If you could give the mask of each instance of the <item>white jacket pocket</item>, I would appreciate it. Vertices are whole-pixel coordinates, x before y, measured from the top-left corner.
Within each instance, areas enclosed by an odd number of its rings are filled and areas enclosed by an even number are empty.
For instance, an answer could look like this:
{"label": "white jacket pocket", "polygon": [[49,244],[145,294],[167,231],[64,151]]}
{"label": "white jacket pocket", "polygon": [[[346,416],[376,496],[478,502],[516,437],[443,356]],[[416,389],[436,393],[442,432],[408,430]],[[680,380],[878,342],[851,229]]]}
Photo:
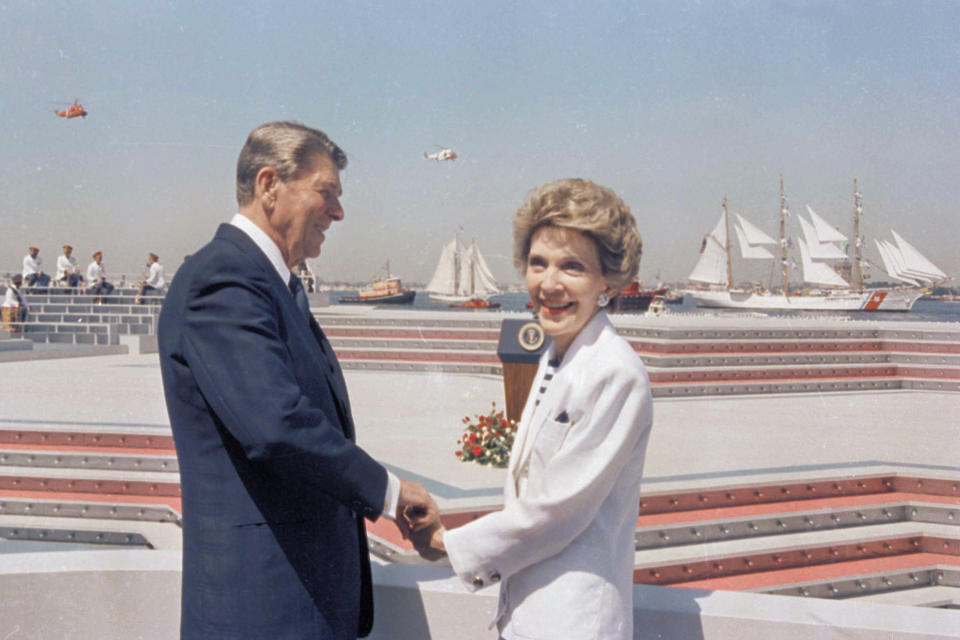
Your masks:
{"label": "white jacket pocket", "polygon": [[576,424],[582,416],[583,412],[578,410],[564,410],[560,409],[551,413],[537,433],[533,445],[532,453],[539,463],[544,464],[561,448],[570,430],[576,427]]}

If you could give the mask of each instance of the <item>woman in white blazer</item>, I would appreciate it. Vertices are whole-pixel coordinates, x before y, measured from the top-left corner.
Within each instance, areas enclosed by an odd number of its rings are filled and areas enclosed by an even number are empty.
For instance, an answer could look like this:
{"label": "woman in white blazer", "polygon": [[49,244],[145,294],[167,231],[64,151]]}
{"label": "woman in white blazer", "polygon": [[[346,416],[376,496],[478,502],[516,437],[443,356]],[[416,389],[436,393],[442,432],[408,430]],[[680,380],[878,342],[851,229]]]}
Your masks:
{"label": "woman in white blazer", "polygon": [[643,462],[652,420],[651,392],[645,367],[626,341],[618,336],[603,309],[637,273],[642,241],[628,207],[613,191],[585,180],[573,179],[545,184],[532,191],[514,217],[514,260],[525,277],[536,314],[552,343],[542,358],[515,437],[505,486],[503,509],[448,532],[441,527],[420,534],[419,546],[447,552],[454,571],[471,590],[500,583],[500,600],[496,624],[505,639],[632,639],[634,539]]}

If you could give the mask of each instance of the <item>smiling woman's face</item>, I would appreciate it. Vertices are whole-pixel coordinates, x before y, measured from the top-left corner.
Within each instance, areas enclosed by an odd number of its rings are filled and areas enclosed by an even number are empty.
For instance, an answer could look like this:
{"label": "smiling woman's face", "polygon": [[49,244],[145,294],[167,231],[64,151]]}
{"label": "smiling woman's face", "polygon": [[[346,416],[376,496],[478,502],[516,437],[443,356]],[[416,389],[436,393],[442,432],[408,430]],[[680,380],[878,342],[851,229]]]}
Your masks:
{"label": "smiling woman's face", "polygon": [[607,282],[602,270],[599,254],[595,242],[587,235],[578,231],[550,226],[546,226],[535,231],[531,239],[525,275],[528,291],[541,324],[553,340],[561,357],[578,334],[599,309],[598,296],[606,290],[609,294]]}

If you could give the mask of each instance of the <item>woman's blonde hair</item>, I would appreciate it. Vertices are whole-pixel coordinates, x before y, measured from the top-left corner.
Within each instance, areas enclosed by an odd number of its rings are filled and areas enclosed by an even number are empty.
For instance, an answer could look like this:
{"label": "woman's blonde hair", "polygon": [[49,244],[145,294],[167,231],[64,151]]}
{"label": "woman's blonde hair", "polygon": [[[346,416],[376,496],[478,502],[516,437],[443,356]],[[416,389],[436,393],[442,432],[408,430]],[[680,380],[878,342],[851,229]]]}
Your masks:
{"label": "woman's blonde hair", "polygon": [[541,227],[551,226],[579,231],[593,239],[598,251],[603,272],[611,288],[618,292],[633,280],[638,271],[642,248],[642,239],[629,208],[613,190],[585,179],[571,178],[542,184],[529,192],[513,219],[514,245],[514,265],[521,274],[525,272],[533,234]]}

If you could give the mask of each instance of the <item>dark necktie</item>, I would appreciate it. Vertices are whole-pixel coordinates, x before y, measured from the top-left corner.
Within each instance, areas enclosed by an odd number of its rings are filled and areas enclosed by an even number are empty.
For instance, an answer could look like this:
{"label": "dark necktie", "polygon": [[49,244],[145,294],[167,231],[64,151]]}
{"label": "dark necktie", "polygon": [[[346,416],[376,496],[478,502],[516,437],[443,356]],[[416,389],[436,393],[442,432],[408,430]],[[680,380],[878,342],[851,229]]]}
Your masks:
{"label": "dark necktie", "polygon": [[309,303],[301,281],[295,274],[291,273],[288,285],[295,299],[296,304],[298,308],[304,316],[308,324],[315,335],[323,352],[328,358],[330,371],[334,372],[336,368],[331,357],[332,348],[330,348],[326,338],[322,331],[318,325],[314,328],[315,323],[311,322],[313,319],[309,307]]}
{"label": "dark necktie", "polygon": [[301,281],[295,274],[291,273],[288,285],[295,299],[296,304],[306,319],[319,344],[321,350],[325,355],[328,369],[335,381],[332,385],[338,416],[349,438],[353,439],[353,430],[348,398],[347,399],[345,382],[336,357],[322,330],[313,319],[309,307],[309,303]]}
{"label": "dark necktie", "polygon": [[301,281],[297,275],[293,273],[291,273],[288,285],[295,299],[296,304],[307,320],[309,324],[311,314],[309,307],[309,303]]}

